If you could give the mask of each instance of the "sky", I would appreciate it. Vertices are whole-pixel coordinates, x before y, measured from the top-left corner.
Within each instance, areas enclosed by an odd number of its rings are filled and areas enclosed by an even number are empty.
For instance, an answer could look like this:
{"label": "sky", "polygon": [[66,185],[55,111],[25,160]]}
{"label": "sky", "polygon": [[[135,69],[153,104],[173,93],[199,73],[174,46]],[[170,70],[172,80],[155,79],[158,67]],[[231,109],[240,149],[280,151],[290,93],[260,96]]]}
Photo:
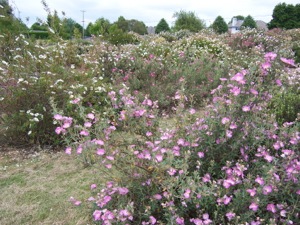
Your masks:
{"label": "sky", "polygon": [[[194,12],[200,19],[204,20],[208,27],[213,22],[217,16],[222,16],[226,22],[229,22],[233,16],[240,15],[246,16],[250,15],[256,20],[262,20],[268,23],[272,18],[273,9],[276,5],[282,2],[295,5],[299,4],[299,0],[287,0],[283,1],[277,0],[210,0],[206,1],[202,0],[194,1],[196,0],[149,0],[145,1],[141,0],[45,0],[52,12],[55,10],[62,16],[61,11],[65,12],[67,18],[71,18],[83,26],[83,19],[85,28],[89,22],[94,22],[99,18],[103,17],[112,23],[118,20],[118,16],[123,16],[126,20],[135,19],[143,22],[148,26],[156,26],[163,17],[168,22],[169,26],[173,26],[175,20],[174,13],[182,10]],[[47,15],[40,0],[9,0],[10,5],[13,7],[15,15],[23,20],[24,23],[29,27],[39,19],[45,20]],[[29,18],[28,23],[25,19]]]}

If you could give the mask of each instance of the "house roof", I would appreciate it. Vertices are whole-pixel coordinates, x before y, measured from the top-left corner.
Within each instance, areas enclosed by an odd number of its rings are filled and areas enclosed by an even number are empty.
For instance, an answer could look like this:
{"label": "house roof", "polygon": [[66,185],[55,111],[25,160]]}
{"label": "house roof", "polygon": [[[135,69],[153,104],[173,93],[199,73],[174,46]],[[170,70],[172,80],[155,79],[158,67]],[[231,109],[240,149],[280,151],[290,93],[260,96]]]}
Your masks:
{"label": "house roof", "polygon": [[267,23],[261,20],[256,20],[257,28],[260,29],[264,30],[268,30]]}

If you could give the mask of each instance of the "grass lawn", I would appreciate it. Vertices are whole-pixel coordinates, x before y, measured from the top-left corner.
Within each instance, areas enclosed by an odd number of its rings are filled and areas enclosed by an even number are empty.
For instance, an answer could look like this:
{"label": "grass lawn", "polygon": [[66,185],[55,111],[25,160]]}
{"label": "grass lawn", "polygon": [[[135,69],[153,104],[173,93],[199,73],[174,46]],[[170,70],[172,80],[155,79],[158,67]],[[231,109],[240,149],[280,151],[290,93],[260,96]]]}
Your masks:
{"label": "grass lawn", "polygon": [[[90,185],[93,180],[98,182],[101,176],[97,175],[93,167],[84,168],[73,156],[68,156],[62,152],[58,153],[52,153],[42,152],[36,153],[23,157],[20,150],[12,150],[8,151],[1,146],[0,157],[0,224],[6,225],[13,224],[93,224],[89,216],[91,212],[89,207],[85,207],[90,204],[84,201],[90,196]],[[70,196],[79,197],[86,206],[73,206],[69,201]]]}

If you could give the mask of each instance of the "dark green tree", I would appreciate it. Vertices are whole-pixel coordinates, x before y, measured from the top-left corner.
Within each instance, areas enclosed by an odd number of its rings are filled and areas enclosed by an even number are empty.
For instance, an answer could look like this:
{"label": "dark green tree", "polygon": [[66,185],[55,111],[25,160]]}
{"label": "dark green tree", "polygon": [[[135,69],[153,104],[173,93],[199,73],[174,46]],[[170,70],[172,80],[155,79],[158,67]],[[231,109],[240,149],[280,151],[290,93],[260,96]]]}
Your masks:
{"label": "dark green tree", "polygon": [[124,32],[128,32],[129,30],[129,22],[122,16],[121,15],[115,23],[118,27],[119,28]]}
{"label": "dark green tree", "polygon": [[278,3],[273,10],[272,19],[268,24],[268,28],[271,29],[276,28],[289,29],[300,28],[300,4],[296,4],[295,6],[291,4],[282,3]]}
{"label": "dark green tree", "polygon": [[204,21],[197,17],[194,12],[188,12],[184,11],[180,10],[182,11],[176,12],[174,13],[173,17],[176,18],[174,28],[175,31],[184,30],[184,29],[188,30],[192,32],[197,32],[205,28],[205,24]]}
{"label": "dark green tree", "polygon": [[131,31],[141,35],[143,35],[147,33],[147,29],[145,24],[141,21],[140,21],[133,19],[128,21],[128,27],[129,31]]}
{"label": "dark green tree", "polygon": [[257,25],[255,21],[251,15],[248,15],[244,20],[244,21],[241,26],[247,28],[257,28]]}
{"label": "dark green tree", "polygon": [[228,32],[228,26],[224,20],[223,17],[219,16],[215,19],[215,20],[212,25],[213,30],[217,33],[219,34]]}
{"label": "dark green tree", "polygon": [[168,24],[164,18],[162,18],[159,22],[155,28],[155,33],[157,34],[163,31],[170,31],[170,28]]}

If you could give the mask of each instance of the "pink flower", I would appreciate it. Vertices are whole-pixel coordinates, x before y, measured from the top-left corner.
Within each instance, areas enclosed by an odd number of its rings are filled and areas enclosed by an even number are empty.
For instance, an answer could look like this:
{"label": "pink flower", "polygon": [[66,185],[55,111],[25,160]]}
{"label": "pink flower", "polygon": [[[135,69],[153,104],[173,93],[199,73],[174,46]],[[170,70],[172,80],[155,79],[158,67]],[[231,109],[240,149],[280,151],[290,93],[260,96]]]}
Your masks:
{"label": "pink flower", "polygon": [[152,132],[148,132],[150,131],[146,132],[146,136],[148,137],[153,135]]}
{"label": "pink flower", "polygon": [[86,122],[83,124],[85,125],[83,126],[88,128],[92,126],[92,123],[90,122]]}
{"label": "pink flower", "polygon": [[296,66],[294,60],[293,59],[289,59],[282,57],[279,59],[286,64],[289,65],[290,65],[294,67]]}
{"label": "pink flower", "polygon": [[180,225],[184,225],[184,218],[182,217],[177,217],[176,219],[176,223]]}
{"label": "pink flower", "polygon": [[208,173],[204,175],[202,179],[202,180],[204,183],[209,182],[211,178],[209,174]]}
{"label": "pink flower", "polygon": [[83,149],[81,146],[78,146],[77,150],[77,154],[81,154]]}
{"label": "pink flower", "polygon": [[278,86],[282,86],[282,84],[280,80],[278,79],[275,81]]}
{"label": "pink flower", "polygon": [[156,224],[157,219],[156,221],[155,217],[151,216],[149,217],[150,221],[149,220],[150,224],[154,225],[152,224]]}
{"label": "pink flower", "polygon": [[234,218],[236,214],[232,212],[228,212],[227,214],[226,212],[226,216],[230,222],[233,218]]}
{"label": "pink flower", "polygon": [[57,134],[64,133],[67,131],[62,127],[56,127],[55,131]]}
{"label": "pink flower", "polygon": [[64,122],[64,123],[62,127],[65,128],[69,128],[71,126],[72,122],[68,121]]}
{"label": "pink flower", "polygon": [[223,186],[227,189],[234,185],[235,185],[235,181],[231,178],[229,178],[223,181]]}
{"label": "pink flower", "polygon": [[226,205],[228,205],[231,201],[232,198],[227,196],[226,194],[223,198],[223,203]]}
{"label": "pink flower", "polygon": [[99,149],[101,148],[97,149],[97,153],[95,154],[100,155],[104,155],[105,153],[105,149]]}
{"label": "pink flower", "polygon": [[256,195],[256,189],[255,188],[253,189],[248,189],[246,190],[250,195],[252,197]]}
{"label": "pink flower", "polygon": [[168,174],[172,176],[175,175],[176,171],[177,173],[176,169],[172,168],[171,168],[167,171],[168,173]]}
{"label": "pink flower", "polygon": [[93,214],[94,220],[97,221],[101,220],[102,211],[99,210],[95,210]]}
{"label": "pink flower", "polygon": [[244,79],[244,75],[247,73],[244,72],[240,72],[236,74],[232,77],[231,78],[230,80],[232,80],[236,81],[241,84],[245,84],[246,82]]}
{"label": "pink flower", "polygon": [[260,177],[259,176],[255,179],[255,183],[256,182],[261,185],[264,185],[264,180]]}
{"label": "pink flower", "polygon": [[229,138],[233,137],[232,136],[232,131],[230,130],[226,130],[226,136]]}
{"label": "pink flower", "polygon": [[54,115],[54,119],[58,120],[62,120],[63,118],[63,116],[59,114],[55,114],[57,115]]}
{"label": "pink flower", "polygon": [[104,144],[105,143],[101,140],[94,140],[95,144],[102,145],[103,147]]}
{"label": "pink flower", "polygon": [[246,105],[247,106],[243,106],[242,108],[242,111],[246,112],[250,111],[250,107]]}
{"label": "pink flower", "polygon": [[277,54],[272,52],[269,52],[264,55],[266,56],[264,56],[267,61],[271,61],[269,60],[273,61],[277,56]]}
{"label": "pink flower", "polygon": [[276,209],[274,204],[268,204],[266,208],[267,208],[267,210],[273,213],[276,213]]}
{"label": "pink flower", "polygon": [[196,112],[196,110],[192,108],[189,110],[190,114],[195,114]]}
{"label": "pink flower", "polygon": [[155,157],[157,161],[157,162],[161,162],[163,159],[163,155],[159,154],[155,156]]}
{"label": "pink flower", "polygon": [[236,129],[237,127],[236,123],[231,123],[230,125],[230,129]]}
{"label": "pink flower", "polygon": [[253,95],[258,95],[258,91],[256,90],[251,88],[250,91]]}
{"label": "pink flower", "polygon": [[125,195],[130,191],[126,188],[124,187],[120,187],[118,188],[119,194],[124,195]]}
{"label": "pink flower", "polygon": [[270,68],[271,66],[270,62],[264,62],[264,64],[263,62],[261,66],[262,68],[262,69],[266,70]]}
{"label": "pink flower", "polygon": [[224,118],[223,117],[221,121],[223,125],[224,124],[225,124],[229,122],[231,120],[229,118],[225,117]]}
{"label": "pink flower", "polygon": [[91,187],[91,191],[92,190],[97,188],[97,185],[95,184],[91,184],[90,189]]}
{"label": "pink flower", "polygon": [[65,149],[65,153],[70,155],[71,154],[72,148],[70,147],[68,147]]}
{"label": "pink flower", "polygon": [[70,102],[73,104],[75,104],[79,103],[80,99],[78,98],[76,98]]}
{"label": "pink flower", "polygon": [[180,138],[181,139],[178,139],[177,143],[178,145],[182,145],[182,147],[185,143],[184,139]]}
{"label": "pink flower", "polygon": [[263,189],[263,194],[266,195],[270,194],[272,191],[272,186],[270,185],[266,185],[268,186],[264,186]]}
{"label": "pink flower", "polygon": [[187,189],[183,195],[185,199],[191,198],[190,197],[191,190],[189,189]]}
{"label": "pink flower", "polygon": [[80,135],[85,136],[89,136],[89,132],[86,130],[82,130],[81,132],[80,130]]}
{"label": "pink flower", "polygon": [[203,158],[205,156],[204,153],[205,152],[199,152],[197,153],[199,158]]}
{"label": "pink flower", "polygon": [[233,93],[234,96],[238,96],[239,95],[241,91],[239,87],[234,86],[231,90],[230,88],[230,92]]}
{"label": "pink flower", "polygon": [[157,200],[161,200],[162,198],[163,197],[159,194],[156,194],[152,197]]}
{"label": "pink flower", "polygon": [[249,207],[249,209],[251,209],[253,211],[257,211],[258,209],[258,204],[253,202],[252,202]]}
{"label": "pink flower", "polygon": [[87,116],[87,118],[91,119],[91,120],[95,119],[95,115],[92,113],[88,113]]}

